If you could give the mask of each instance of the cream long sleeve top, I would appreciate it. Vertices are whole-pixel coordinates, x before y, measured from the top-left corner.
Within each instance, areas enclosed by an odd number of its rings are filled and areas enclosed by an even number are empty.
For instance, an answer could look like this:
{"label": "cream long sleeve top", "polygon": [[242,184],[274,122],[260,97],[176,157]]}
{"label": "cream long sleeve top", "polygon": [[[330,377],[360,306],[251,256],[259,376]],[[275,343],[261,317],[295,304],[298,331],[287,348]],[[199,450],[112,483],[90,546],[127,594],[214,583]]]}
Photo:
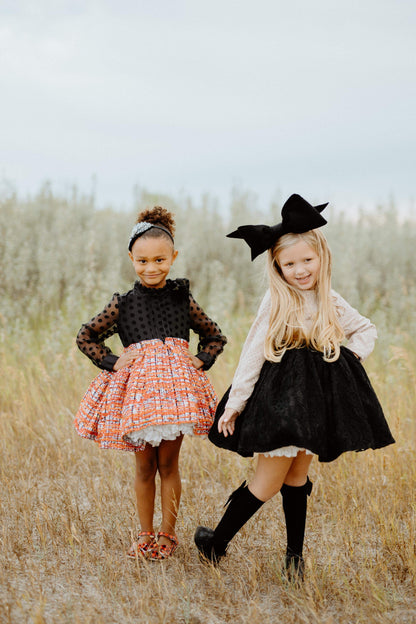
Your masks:
{"label": "cream long sleeve top", "polygon": [[[252,392],[265,360],[264,349],[266,335],[268,330],[271,307],[271,299],[270,290],[268,290],[261,303],[257,314],[248,334],[242,350],[237,368],[232,382],[232,386],[226,408],[231,408],[240,413],[244,408]],[[367,318],[363,316],[336,292],[332,290],[335,306],[339,316],[339,321],[347,339],[346,346],[363,360],[372,352],[377,336],[377,332],[373,323]],[[305,324],[311,326],[317,311],[317,301],[315,291],[311,290],[302,292],[305,298]]]}

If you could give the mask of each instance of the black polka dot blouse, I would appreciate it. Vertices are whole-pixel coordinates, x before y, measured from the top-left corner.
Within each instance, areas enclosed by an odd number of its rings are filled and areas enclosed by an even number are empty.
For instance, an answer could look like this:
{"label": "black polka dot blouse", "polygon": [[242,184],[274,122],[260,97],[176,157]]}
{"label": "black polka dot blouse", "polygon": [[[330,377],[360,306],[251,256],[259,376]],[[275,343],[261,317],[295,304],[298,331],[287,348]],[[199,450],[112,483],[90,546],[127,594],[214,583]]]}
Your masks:
{"label": "black polka dot blouse", "polygon": [[222,352],[227,340],[216,323],[208,317],[192,296],[187,279],[168,280],[163,288],[147,288],[137,281],[132,290],[124,294],[115,293],[107,306],[87,323],[83,324],[77,335],[77,344],[81,351],[90,358],[95,365],[102,369],[111,371],[118,358],[104,343],[106,339],[117,332],[124,347],[145,340],[158,338],[162,340],[168,337],[189,340],[190,328],[199,335],[199,340],[197,357],[203,361],[205,370],[210,368],[218,355]]}

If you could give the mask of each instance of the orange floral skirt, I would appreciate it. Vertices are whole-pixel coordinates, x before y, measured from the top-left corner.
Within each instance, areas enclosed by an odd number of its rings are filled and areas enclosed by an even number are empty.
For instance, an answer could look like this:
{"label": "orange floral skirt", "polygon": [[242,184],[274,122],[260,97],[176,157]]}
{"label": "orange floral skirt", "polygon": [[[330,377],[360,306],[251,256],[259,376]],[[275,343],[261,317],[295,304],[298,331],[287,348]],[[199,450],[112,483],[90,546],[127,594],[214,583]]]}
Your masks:
{"label": "orange floral skirt", "polygon": [[94,440],[102,447],[130,451],[144,450],[146,443],[157,447],[162,440],[172,440],[182,434],[206,436],[213,422],[217,401],[215,392],[205,372],[194,367],[189,356],[187,340],[178,338],[167,338],[164,342],[158,338],[129,345],[124,351],[139,351],[139,356],[134,363],[115,372],[102,371],[91,383],[80,405],[74,421],[75,428],[80,436]]}

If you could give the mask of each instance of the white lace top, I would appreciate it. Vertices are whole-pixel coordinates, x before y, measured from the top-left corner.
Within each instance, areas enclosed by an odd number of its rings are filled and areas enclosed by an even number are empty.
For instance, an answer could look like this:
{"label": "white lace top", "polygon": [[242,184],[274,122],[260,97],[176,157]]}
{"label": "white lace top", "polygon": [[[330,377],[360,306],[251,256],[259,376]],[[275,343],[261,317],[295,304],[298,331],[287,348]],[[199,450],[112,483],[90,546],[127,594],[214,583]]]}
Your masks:
{"label": "white lace top", "polygon": [[[258,378],[262,367],[265,361],[264,348],[265,339],[268,328],[271,308],[271,297],[269,289],[263,298],[256,317],[251,327],[243,347],[235,374],[232,382],[232,386],[226,408],[231,408],[240,413],[244,408]],[[377,330],[370,320],[363,316],[347,302],[336,292],[332,290],[336,308],[339,314],[339,320],[348,342],[346,346],[363,360],[372,352],[377,336]],[[305,323],[311,325],[317,310],[316,292],[312,290],[302,292],[305,298]]]}

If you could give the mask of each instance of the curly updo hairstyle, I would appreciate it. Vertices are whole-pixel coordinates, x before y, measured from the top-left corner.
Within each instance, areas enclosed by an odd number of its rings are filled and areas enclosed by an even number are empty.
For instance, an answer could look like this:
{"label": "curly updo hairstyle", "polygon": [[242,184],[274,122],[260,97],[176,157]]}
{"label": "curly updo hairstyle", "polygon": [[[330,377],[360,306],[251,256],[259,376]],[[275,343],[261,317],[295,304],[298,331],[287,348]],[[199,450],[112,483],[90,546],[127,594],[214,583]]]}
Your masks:
{"label": "curly updo hairstyle", "polygon": [[[173,239],[175,232],[175,226],[174,215],[166,209],[160,206],[155,206],[154,208],[141,211],[138,215],[137,220],[137,224],[144,221],[164,228],[169,231]],[[161,230],[152,228],[145,232],[142,236],[142,238],[150,238],[165,237],[170,240],[169,236]]]}

